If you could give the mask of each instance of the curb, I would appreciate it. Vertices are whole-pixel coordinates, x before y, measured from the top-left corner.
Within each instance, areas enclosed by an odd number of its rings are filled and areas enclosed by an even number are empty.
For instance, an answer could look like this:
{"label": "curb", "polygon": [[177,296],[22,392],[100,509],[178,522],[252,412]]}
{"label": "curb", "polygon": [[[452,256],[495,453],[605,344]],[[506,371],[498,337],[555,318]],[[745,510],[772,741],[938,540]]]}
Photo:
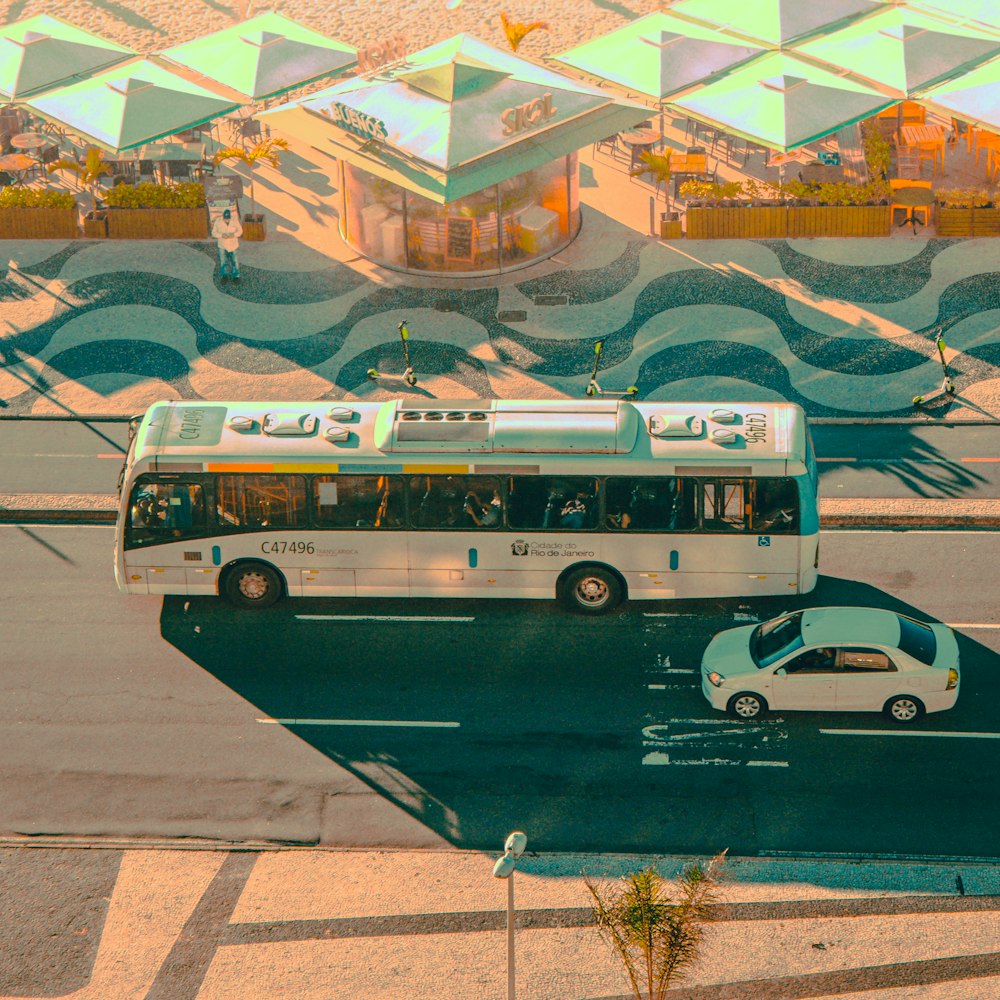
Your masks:
{"label": "curb", "polygon": [[[852,498],[831,498],[820,501],[820,529],[871,528],[979,529],[1000,527],[1000,499]],[[114,524],[117,515],[118,499],[114,494],[0,494],[0,523],[95,525]]]}

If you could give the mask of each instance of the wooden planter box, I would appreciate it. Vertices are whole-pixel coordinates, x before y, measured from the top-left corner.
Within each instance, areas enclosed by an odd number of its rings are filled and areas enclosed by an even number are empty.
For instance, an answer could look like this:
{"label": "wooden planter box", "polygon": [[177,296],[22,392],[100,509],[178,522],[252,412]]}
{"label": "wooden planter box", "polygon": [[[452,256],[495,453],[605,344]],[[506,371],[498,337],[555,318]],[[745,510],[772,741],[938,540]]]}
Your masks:
{"label": "wooden planter box", "polygon": [[682,225],[681,220],[667,220],[661,218],[659,225],[659,235],[661,240],[676,240],[683,238]]}
{"label": "wooden planter box", "polygon": [[1000,236],[1000,208],[950,208],[940,207],[937,214],[937,236],[943,237]]}
{"label": "wooden planter box", "polygon": [[114,239],[205,239],[208,235],[208,215],[205,207],[192,208],[109,208],[108,213],[108,237]]}
{"label": "wooden planter box", "polygon": [[79,235],[78,210],[75,206],[71,208],[33,207],[20,207],[0,208],[0,239],[76,239]]}
{"label": "wooden planter box", "polygon": [[85,239],[103,239],[107,238],[108,234],[107,211],[101,211],[96,218],[85,215],[83,219],[83,234]]}
{"label": "wooden planter box", "polygon": [[891,209],[887,206],[792,206],[690,207],[687,212],[687,239],[729,238],[736,239],[816,237],[853,237],[888,236],[891,231]]}
{"label": "wooden planter box", "polygon": [[250,214],[245,214],[242,221],[243,237],[244,241],[264,241],[266,234],[266,222],[264,214],[259,214],[255,216]]}

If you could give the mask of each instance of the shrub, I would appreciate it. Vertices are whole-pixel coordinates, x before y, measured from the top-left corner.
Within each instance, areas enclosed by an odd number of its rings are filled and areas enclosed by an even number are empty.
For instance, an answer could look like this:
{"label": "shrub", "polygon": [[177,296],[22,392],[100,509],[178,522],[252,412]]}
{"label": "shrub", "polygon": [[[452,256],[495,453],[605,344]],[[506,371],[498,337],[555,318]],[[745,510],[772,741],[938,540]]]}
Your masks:
{"label": "shrub", "polygon": [[145,182],[134,187],[124,184],[120,184],[109,191],[104,200],[108,206],[119,208],[196,208],[205,205],[203,186],[197,183],[187,182],[171,186]]}
{"label": "shrub", "polygon": [[74,195],[69,192],[34,188],[9,186],[0,190],[0,207],[75,208],[77,203]]}
{"label": "shrub", "polygon": [[942,207],[957,208],[991,207],[995,202],[995,193],[988,190],[968,188],[970,189],[944,189],[937,191],[938,201]]}

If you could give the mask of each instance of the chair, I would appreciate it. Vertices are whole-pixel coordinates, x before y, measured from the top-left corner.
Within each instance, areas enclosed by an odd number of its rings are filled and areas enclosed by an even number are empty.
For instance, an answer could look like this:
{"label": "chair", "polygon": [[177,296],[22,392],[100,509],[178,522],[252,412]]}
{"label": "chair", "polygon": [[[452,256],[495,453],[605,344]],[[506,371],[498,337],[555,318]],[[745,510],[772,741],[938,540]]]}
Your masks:
{"label": "chair", "polygon": [[259,121],[253,118],[249,118],[242,122],[239,129],[239,133],[243,138],[250,139],[259,139],[261,136],[261,125]]}
{"label": "chair", "polygon": [[943,163],[944,154],[943,143],[933,142],[922,142],[917,144],[916,149],[916,154],[919,161],[931,160],[932,164],[932,176],[936,176],[938,167],[939,155],[942,162],[941,169],[944,170]]}
{"label": "chair", "polygon": [[899,154],[896,158],[896,173],[898,178],[910,180],[917,179],[921,176],[920,158],[914,154]]}
{"label": "chair", "polygon": [[[894,202],[890,206],[890,213],[894,215],[896,208],[902,209],[906,212],[904,223],[912,221],[915,213],[923,213],[922,225],[928,226],[932,206],[910,206]],[[932,188],[932,182],[914,179],[890,178],[890,189],[894,192],[902,188]]]}
{"label": "chair", "polygon": [[968,123],[964,122],[952,117],[951,120],[951,129],[947,137],[947,143],[953,146],[957,145],[958,139],[965,136],[967,147],[967,151],[970,142],[969,127]]}
{"label": "chair", "polygon": [[11,186],[15,183],[15,179],[13,175],[6,171],[0,170],[0,189]]}
{"label": "chair", "polygon": [[598,153],[603,149],[608,151],[612,157],[615,157],[618,151],[618,138],[616,134],[598,140],[594,145],[594,154]]}
{"label": "chair", "polygon": [[918,103],[910,101],[904,101],[902,104],[902,125],[921,125],[925,124],[926,114],[925,108]]}

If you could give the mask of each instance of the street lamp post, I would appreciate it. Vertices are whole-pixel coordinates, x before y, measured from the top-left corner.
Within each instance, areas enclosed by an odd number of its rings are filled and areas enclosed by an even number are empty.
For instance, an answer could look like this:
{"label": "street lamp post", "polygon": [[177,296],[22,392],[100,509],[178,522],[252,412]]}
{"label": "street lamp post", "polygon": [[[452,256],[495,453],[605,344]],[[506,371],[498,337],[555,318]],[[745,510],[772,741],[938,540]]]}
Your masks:
{"label": "street lamp post", "polygon": [[508,1000],[515,1000],[514,906],[514,874],[516,866],[516,859],[523,854],[527,843],[526,835],[522,832],[516,831],[510,834],[505,843],[503,856],[498,859],[494,866],[493,876],[507,880],[507,970],[508,987],[507,994]]}

